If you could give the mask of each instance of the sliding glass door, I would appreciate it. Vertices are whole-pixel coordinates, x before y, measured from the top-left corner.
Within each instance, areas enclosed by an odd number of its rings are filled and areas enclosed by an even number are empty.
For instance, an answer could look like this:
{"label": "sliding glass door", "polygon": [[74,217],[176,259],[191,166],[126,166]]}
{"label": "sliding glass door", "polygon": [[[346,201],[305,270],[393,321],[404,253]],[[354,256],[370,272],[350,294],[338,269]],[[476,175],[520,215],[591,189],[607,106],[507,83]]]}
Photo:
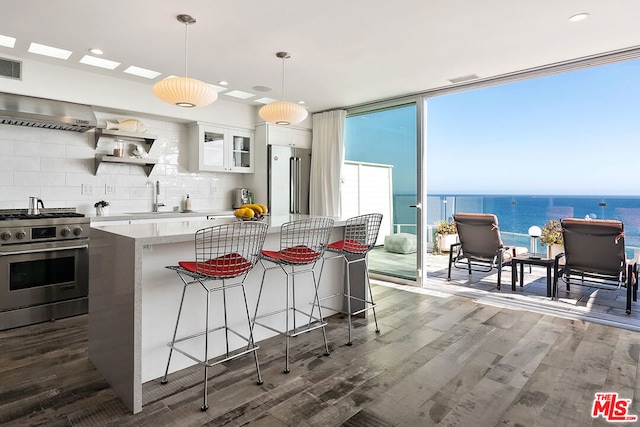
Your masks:
{"label": "sliding glass door", "polygon": [[421,285],[420,264],[420,255],[426,239],[421,239],[420,210],[416,208],[421,202],[419,181],[421,168],[420,154],[422,150],[419,142],[418,121],[422,114],[417,102],[347,115],[345,142],[345,163],[343,171],[342,194],[343,217],[380,211],[384,216],[384,222],[379,235],[378,245],[369,255],[369,269],[372,274],[385,276],[391,280],[406,281]]}

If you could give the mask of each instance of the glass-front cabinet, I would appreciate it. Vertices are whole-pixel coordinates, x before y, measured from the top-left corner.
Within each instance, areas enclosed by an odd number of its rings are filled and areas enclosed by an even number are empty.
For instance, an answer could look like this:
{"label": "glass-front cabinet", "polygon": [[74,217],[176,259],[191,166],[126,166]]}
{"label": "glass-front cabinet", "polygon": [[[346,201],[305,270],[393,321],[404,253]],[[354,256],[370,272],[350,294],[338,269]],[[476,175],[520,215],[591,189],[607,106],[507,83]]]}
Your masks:
{"label": "glass-front cabinet", "polygon": [[214,171],[244,173],[254,173],[254,132],[249,130],[222,127],[199,122],[189,125],[190,145],[190,169],[194,171]]}

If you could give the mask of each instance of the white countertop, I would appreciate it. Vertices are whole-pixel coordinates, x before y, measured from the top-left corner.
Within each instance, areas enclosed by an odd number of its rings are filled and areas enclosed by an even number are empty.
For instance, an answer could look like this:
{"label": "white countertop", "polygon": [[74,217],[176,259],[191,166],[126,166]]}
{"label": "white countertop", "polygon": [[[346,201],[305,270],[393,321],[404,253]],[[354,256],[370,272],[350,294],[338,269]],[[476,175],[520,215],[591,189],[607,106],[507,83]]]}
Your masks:
{"label": "white countertop", "polygon": [[[145,244],[160,244],[189,241],[193,239],[196,232],[203,228],[210,227],[214,225],[239,221],[234,218],[223,218],[214,220],[179,220],[168,222],[162,222],[138,224],[120,225],[102,225],[93,228],[137,240],[136,243]],[[280,226],[284,223],[300,219],[308,218],[309,215],[292,214],[292,215],[267,216],[262,220],[269,225],[268,233],[280,232]],[[335,225],[338,226],[344,225],[344,220],[336,219]]]}
{"label": "white countertop", "polygon": [[210,216],[233,216],[233,210],[214,210],[210,211],[201,211],[179,212],[168,211],[154,212],[122,213],[116,213],[100,216],[94,215],[86,215],[90,218],[91,222],[103,222],[129,220],[133,220],[170,218],[184,218]]}

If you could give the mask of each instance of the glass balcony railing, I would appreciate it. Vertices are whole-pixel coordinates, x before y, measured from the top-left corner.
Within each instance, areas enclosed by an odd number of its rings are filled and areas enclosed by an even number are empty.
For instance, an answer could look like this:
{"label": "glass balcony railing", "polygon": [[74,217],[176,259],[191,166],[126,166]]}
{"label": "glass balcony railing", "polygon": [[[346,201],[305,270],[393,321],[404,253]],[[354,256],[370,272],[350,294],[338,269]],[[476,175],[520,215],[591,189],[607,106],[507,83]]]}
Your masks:
{"label": "glass balcony railing", "polygon": [[[531,226],[543,227],[551,219],[560,220],[567,217],[618,220],[623,222],[625,231],[625,246],[629,258],[637,258],[640,253],[640,197],[559,196],[455,196],[436,195],[427,197],[428,240],[433,240],[433,224],[439,221],[452,219],[454,213],[460,212],[481,213],[493,213],[498,217],[500,229],[505,245],[531,247],[531,239],[527,232]],[[404,232],[411,232],[408,224],[399,224]],[[536,242],[536,252],[542,252],[543,248]]]}

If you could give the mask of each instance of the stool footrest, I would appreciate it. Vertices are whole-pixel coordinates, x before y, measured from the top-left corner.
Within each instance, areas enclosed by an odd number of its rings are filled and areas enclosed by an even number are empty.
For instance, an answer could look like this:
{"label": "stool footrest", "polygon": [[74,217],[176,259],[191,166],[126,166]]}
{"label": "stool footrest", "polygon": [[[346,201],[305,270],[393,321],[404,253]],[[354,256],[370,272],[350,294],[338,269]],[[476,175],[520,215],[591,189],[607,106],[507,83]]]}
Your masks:
{"label": "stool footrest", "polygon": [[[177,339],[176,339],[172,346],[171,342],[167,343],[167,346],[201,365],[211,367],[218,364],[255,351],[260,347],[254,343],[251,347],[251,340],[237,331],[227,327],[226,329],[247,343],[248,349],[243,346],[228,352],[224,358],[213,363],[208,363],[207,360],[223,356],[225,353],[221,355],[215,356],[206,360],[197,357],[178,347],[176,344],[194,339],[204,335],[208,332],[201,332],[197,333]],[[209,329],[208,333],[209,333],[225,329],[224,325],[216,328]]]}
{"label": "stool footrest", "polygon": [[[309,313],[290,307],[288,310],[292,311],[294,316],[298,313],[305,315],[307,318],[305,325],[297,327],[297,328],[284,331],[254,320],[254,325],[258,325],[265,328],[282,335],[286,335],[293,337],[317,329],[325,327],[328,324],[324,320],[310,315]],[[286,309],[276,311],[258,316],[254,319],[259,319],[288,311]]]}
{"label": "stool footrest", "polygon": [[[349,314],[353,315],[356,315],[372,309],[375,309],[376,305],[377,304],[373,304],[368,307],[366,307],[362,309],[355,311]],[[371,304],[370,302],[369,304]]]}
{"label": "stool footrest", "polygon": [[[345,295],[343,293],[339,292],[338,293],[332,294],[318,299],[318,301],[322,301],[339,296]],[[316,306],[315,302],[314,303],[313,301],[309,303]]]}
{"label": "stool footrest", "polygon": [[301,326],[295,329],[288,331],[288,336],[293,337],[318,329],[323,328],[328,324],[326,322],[318,320],[314,321],[316,322],[312,322],[304,326]]}
{"label": "stool footrest", "polygon": [[[340,296],[344,298],[348,298],[365,304],[365,308],[349,313],[343,310],[337,310],[340,314],[347,314],[356,315],[375,308],[378,305],[371,301],[364,299],[351,295],[350,297],[343,293],[338,293],[330,295],[318,299],[319,302],[332,298]],[[311,305],[318,306],[323,309],[327,309],[336,311],[335,308],[330,307],[316,303],[310,302]]]}
{"label": "stool footrest", "polygon": [[169,347],[197,363],[203,366],[212,367],[219,364],[256,351],[260,348],[258,345],[254,345],[254,346],[247,349],[240,350],[238,349],[231,351],[223,358],[211,363],[207,361],[213,359],[224,356],[222,355],[218,356],[205,360],[203,360],[175,346],[169,346]]}

